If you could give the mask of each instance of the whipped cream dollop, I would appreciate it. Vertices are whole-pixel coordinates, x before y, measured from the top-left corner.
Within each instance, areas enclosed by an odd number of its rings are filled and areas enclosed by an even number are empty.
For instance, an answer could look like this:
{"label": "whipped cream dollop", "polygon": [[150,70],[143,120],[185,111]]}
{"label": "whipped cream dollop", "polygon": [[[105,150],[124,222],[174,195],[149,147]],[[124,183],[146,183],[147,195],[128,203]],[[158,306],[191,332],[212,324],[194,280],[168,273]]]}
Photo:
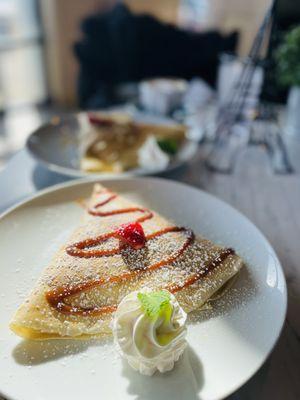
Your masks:
{"label": "whipped cream dollop", "polygon": [[149,170],[162,169],[166,168],[169,164],[170,158],[164,151],[162,151],[157,142],[156,138],[151,134],[146,140],[144,144],[142,145],[138,151],[138,162],[141,167]]}
{"label": "whipped cream dollop", "polygon": [[178,359],[183,352],[187,344],[186,339],[186,314],[180,306],[174,296],[170,293],[166,291],[152,292],[146,289],[145,290],[132,292],[123,299],[119,305],[113,319],[112,326],[114,341],[120,353],[134,369],[145,375],[151,375],[157,370],[164,372],[171,370]]}

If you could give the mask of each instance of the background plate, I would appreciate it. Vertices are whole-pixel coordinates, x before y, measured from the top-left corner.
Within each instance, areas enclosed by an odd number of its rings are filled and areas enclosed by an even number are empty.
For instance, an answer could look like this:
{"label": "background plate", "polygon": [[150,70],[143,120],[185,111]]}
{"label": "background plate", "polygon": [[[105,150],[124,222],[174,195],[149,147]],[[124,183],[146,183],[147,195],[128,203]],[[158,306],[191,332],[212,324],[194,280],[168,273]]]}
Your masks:
{"label": "background plate", "polygon": [[119,358],[110,342],[104,344],[96,341],[62,341],[25,342],[9,331],[8,324],[12,315],[53,255],[77,224],[82,210],[75,200],[89,195],[92,188],[92,181],[79,181],[61,185],[45,191],[7,212],[0,220],[1,253],[0,274],[0,393],[15,400],[39,400],[93,399],[118,400],[141,399],[145,400],[220,399],[230,394],[250,378],[262,364],[276,342],[284,321],[286,309],[286,285],[280,264],[275,253],[265,238],[251,222],[227,204],[197,189],[167,180],[138,178],[103,181],[107,186],[175,220],[178,225],[185,225],[221,244],[234,247],[247,263],[231,291],[214,305],[214,310],[194,314],[190,318],[188,333],[189,347],[173,371],[163,375],[157,374],[150,378],[139,375]]}
{"label": "background plate", "polygon": [[[118,176],[151,175],[172,170],[182,165],[191,159],[195,154],[197,150],[197,142],[186,139],[177,154],[173,157],[167,168],[149,170],[138,168],[127,171],[121,174],[95,173],[89,173],[80,170],[80,133],[79,114],[69,114],[53,120],[54,121],[43,125],[31,134],[28,139],[26,145],[32,156],[46,167],[51,170],[65,175],[79,177],[95,175],[113,177]],[[160,124],[175,124],[174,120],[163,117],[153,116],[140,112],[133,112],[133,118],[137,121],[141,121],[145,123]]]}

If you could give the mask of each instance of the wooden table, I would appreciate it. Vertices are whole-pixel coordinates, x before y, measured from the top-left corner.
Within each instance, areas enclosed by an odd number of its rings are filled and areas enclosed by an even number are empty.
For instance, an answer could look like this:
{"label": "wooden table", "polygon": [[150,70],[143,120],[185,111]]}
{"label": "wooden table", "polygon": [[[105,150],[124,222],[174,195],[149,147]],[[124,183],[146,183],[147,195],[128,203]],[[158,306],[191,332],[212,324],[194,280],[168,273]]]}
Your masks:
{"label": "wooden table", "polygon": [[[227,399],[234,400],[300,400],[300,175],[299,171],[290,175],[274,175],[269,164],[268,159],[262,148],[258,147],[249,147],[239,155],[234,173],[230,175],[213,174],[203,166],[203,151],[200,149],[196,157],[186,166],[164,177],[185,182],[214,194],[234,206],[254,222],[270,241],[278,255],[284,268],[288,287],[288,309],[287,318],[280,339],[268,359],[263,366],[245,385]],[[43,188],[69,179],[61,175],[51,173],[36,164],[24,150],[14,157],[0,175],[0,211],[17,201]],[[295,165],[300,157],[300,142],[299,147],[292,145]]]}

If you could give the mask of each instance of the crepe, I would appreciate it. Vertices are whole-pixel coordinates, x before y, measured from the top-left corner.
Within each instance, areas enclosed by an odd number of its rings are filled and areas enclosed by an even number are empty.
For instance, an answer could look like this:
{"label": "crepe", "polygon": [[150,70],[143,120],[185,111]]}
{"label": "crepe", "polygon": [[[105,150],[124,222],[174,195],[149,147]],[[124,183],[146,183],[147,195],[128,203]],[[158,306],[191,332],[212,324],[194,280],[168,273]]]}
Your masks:
{"label": "crepe", "polygon": [[80,152],[81,156],[80,167],[83,171],[90,172],[101,172],[118,173],[139,167],[140,166],[138,152],[150,136],[160,141],[165,140],[172,141],[178,149],[185,139],[186,127],[178,124],[165,125],[153,124],[148,124],[135,121],[129,114],[118,112],[109,113],[99,112],[81,115],[81,127],[82,135],[80,143]]}
{"label": "crepe", "polygon": [[[75,339],[96,337],[111,334],[110,324],[113,313],[123,297],[132,291],[147,287],[153,289],[166,289],[172,291],[186,312],[199,308],[232,277],[239,271],[243,264],[242,259],[231,249],[224,249],[195,234],[191,230],[179,227],[154,212],[135,204],[96,183],[79,227],[71,236],[66,244],[59,250],[43,273],[26,301],[20,306],[11,322],[10,327],[16,334],[28,339],[73,338]],[[115,235],[117,228],[129,222],[139,222],[142,226],[147,240],[145,246],[138,250],[126,245],[120,245],[120,240]]]}

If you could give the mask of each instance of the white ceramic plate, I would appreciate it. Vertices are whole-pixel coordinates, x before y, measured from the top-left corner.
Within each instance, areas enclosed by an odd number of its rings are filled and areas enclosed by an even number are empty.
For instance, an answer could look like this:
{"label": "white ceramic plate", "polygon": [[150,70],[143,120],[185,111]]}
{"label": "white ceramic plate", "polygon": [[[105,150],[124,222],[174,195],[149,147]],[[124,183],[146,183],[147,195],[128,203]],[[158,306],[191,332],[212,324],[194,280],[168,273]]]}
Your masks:
{"label": "white ceramic plate", "polygon": [[0,220],[0,276],[0,394],[15,400],[67,400],[92,399],[118,400],[141,399],[146,400],[219,399],[229,395],[249,379],[262,364],[272,349],[278,337],[284,321],[286,309],[286,286],[282,270],[276,254],[264,237],[250,221],[228,205],[212,196],[194,188],[167,180],[138,178],[104,181],[107,186],[156,210],[176,221],[180,225],[185,225],[221,244],[234,247],[247,263],[231,291],[214,305],[214,310],[195,314],[188,328],[188,349],[173,371],[163,375],[157,374],[150,378],[141,376],[121,361],[110,343],[65,340],[40,342],[25,342],[8,330],[8,323],[16,307],[20,304],[51,257],[77,224],[82,211],[75,199],[90,195],[92,181],[79,181],[66,184],[44,191],[6,213]]}
{"label": "white ceramic plate", "polygon": [[[119,174],[99,173],[90,173],[80,170],[80,163],[81,156],[80,147],[80,139],[82,135],[79,114],[66,114],[58,119],[43,125],[31,134],[28,139],[26,145],[31,155],[39,162],[47,168],[53,171],[69,176],[77,177],[92,176],[105,177],[128,176],[151,175],[173,170],[188,162],[196,153],[198,146],[196,142],[189,139],[186,139],[175,156],[171,158],[170,162],[166,168],[155,168],[148,170],[141,168],[136,168]],[[141,121],[147,123],[167,125],[176,125],[175,121],[167,117],[149,115],[145,113],[135,111],[131,116],[137,121]]]}

